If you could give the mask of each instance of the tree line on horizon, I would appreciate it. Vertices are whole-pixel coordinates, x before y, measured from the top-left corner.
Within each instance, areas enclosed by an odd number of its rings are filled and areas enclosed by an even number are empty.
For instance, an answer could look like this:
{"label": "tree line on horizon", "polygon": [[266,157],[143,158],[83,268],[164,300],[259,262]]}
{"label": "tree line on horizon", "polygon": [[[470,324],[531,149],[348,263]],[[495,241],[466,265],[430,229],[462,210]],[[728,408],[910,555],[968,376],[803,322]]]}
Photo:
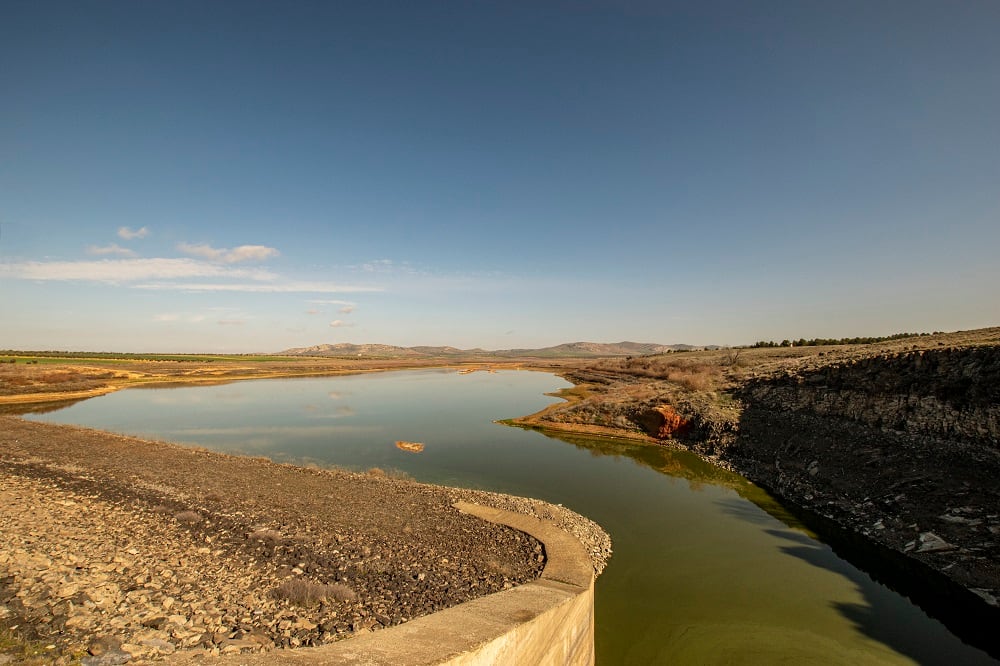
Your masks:
{"label": "tree line on horizon", "polygon": [[929,333],[910,333],[904,332],[881,337],[875,336],[843,338],[820,338],[792,340],[785,339],[780,342],[770,341],[759,341],[752,344],[749,348],[765,348],[836,345],[853,344],[868,344],[933,335]]}

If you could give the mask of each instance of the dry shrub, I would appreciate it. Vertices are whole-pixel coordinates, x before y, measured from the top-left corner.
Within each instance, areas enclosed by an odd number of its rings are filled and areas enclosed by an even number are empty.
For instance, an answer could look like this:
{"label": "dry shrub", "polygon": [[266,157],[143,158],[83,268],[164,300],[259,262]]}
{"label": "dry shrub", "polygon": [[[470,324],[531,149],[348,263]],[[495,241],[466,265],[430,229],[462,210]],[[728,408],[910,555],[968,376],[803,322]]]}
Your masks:
{"label": "dry shrub", "polygon": [[279,532],[271,529],[258,529],[248,535],[249,539],[263,542],[269,545],[275,545],[280,543],[284,540]]}
{"label": "dry shrub", "polygon": [[15,387],[22,387],[32,385],[33,381],[27,377],[23,376],[8,376],[3,378],[4,383],[10,386]]}
{"label": "dry shrub", "polygon": [[414,477],[405,471],[395,468],[382,469],[384,468],[373,467],[367,470],[365,473],[370,476],[382,478],[388,478],[405,481],[414,481]]}
{"label": "dry shrub", "polygon": [[187,524],[194,524],[199,522],[202,520],[202,516],[198,512],[189,510],[187,511],[182,511],[174,514],[174,518],[179,522]]}
{"label": "dry shrub", "polygon": [[678,368],[669,370],[666,374],[666,380],[679,384],[691,390],[708,390],[713,385],[713,380],[718,373],[717,369],[710,366],[690,366],[692,367]]}
{"label": "dry shrub", "polygon": [[398,480],[409,481],[413,481],[414,477],[405,471],[395,468],[391,468],[385,471],[385,475],[390,478]]}
{"label": "dry shrub", "polygon": [[507,578],[512,578],[516,576],[517,572],[515,568],[510,563],[503,561],[496,557],[490,556],[486,561],[487,569],[493,572],[501,575]]}
{"label": "dry shrub", "polygon": [[327,600],[344,601],[351,601],[357,598],[356,592],[346,585],[341,583],[325,584],[308,579],[300,578],[292,578],[282,582],[273,590],[273,594],[276,598],[286,600],[291,604],[303,606],[313,605]]}
{"label": "dry shrub", "polygon": [[69,382],[80,378],[80,374],[75,372],[67,371],[62,371],[58,372],[53,372],[42,374],[38,379],[39,382],[47,384],[53,384]]}

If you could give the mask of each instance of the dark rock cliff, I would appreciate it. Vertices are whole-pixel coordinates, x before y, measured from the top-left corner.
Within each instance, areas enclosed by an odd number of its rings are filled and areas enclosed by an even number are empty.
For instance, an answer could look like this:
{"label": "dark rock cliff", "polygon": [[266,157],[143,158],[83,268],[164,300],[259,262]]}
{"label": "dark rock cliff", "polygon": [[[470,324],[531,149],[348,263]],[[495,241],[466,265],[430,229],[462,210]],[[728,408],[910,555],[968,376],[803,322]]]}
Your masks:
{"label": "dark rock cliff", "polygon": [[743,406],[736,437],[723,445],[721,457],[747,476],[831,527],[844,530],[845,539],[858,546],[857,535],[865,537],[867,556],[882,560],[882,569],[890,577],[906,570],[905,593],[955,615],[948,624],[960,627],[972,641],[1000,654],[994,630],[1000,621],[1000,435],[1000,347],[972,347],[882,355],[847,363],[752,380],[735,392]]}
{"label": "dark rock cliff", "polygon": [[872,357],[841,365],[833,365],[805,374],[791,374],[783,377],[755,380],[742,387],[740,396],[750,407],[849,419],[878,429],[986,445],[997,449],[1000,438],[1000,347],[982,347],[961,349],[930,350]]}

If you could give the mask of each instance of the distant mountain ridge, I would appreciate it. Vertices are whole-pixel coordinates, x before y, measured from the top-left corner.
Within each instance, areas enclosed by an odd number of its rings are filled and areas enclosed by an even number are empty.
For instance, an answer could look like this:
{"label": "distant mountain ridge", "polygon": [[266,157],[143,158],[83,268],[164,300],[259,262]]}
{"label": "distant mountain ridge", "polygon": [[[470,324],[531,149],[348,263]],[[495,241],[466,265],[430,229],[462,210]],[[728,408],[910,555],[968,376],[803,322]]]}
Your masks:
{"label": "distant mountain ridge", "polygon": [[618,356],[638,356],[707,348],[684,344],[667,345],[624,341],[616,343],[576,342],[535,349],[484,350],[479,348],[464,350],[449,346],[424,346],[404,347],[380,344],[361,344],[347,343],[325,344],[288,349],[279,353],[283,355],[337,357],[393,357],[397,358],[490,356],[495,357],[580,358]]}

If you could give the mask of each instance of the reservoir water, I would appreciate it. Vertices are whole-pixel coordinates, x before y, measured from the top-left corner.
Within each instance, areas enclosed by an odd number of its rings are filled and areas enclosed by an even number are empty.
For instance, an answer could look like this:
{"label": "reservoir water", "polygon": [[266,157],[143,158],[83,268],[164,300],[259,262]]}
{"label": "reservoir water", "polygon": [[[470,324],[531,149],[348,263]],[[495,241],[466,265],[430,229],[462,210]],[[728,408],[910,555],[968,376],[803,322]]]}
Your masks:
{"label": "reservoir water", "polygon": [[[996,663],[984,653],[968,646],[902,596],[877,583],[809,534],[775,501],[743,478],[707,464],[693,455],[657,447],[574,437],[558,438],[497,424],[492,421],[532,413],[557,399],[543,394],[569,385],[551,374],[509,371],[460,375],[451,370],[424,370],[324,378],[259,380],[207,387],[127,390],[82,402],[61,410],[27,417],[50,422],[74,424],[291,462],[403,471],[417,480],[519,494],[562,504],[599,522],[613,538],[614,555],[596,587],[596,644],[598,664],[953,664]],[[423,452],[411,453],[395,448],[397,439],[425,443]]]}

